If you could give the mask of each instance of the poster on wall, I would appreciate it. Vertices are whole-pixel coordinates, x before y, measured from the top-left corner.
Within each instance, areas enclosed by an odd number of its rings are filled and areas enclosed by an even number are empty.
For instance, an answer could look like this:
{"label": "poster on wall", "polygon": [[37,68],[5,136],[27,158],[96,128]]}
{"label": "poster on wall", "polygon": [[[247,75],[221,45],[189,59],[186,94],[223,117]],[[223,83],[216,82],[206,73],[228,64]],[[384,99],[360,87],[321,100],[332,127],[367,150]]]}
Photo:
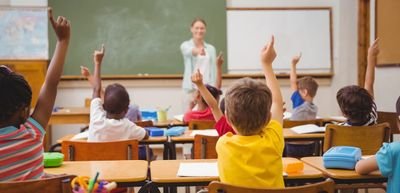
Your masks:
{"label": "poster on wall", "polygon": [[20,60],[29,59],[48,60],[48,31],[47,8],[6,7],[0,7],[0,60]]}

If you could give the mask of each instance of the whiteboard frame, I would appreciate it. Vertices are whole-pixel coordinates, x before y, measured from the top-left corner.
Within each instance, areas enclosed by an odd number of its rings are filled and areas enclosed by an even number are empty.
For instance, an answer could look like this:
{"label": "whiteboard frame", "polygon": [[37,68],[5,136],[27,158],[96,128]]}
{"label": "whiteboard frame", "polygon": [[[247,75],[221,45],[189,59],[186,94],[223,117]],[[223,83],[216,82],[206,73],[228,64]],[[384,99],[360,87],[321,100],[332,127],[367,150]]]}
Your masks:
{"label": "whiteboard frame", "polygon": [[[250,10],[259,11],[257,10],[266,11],[290,11],[297,10],[304,11],[311,10],[309,11],[315,10],[328,11],[329,19],[329,33],[330,49],[329,47],[330,53],[330,65],[329,71],[325,72],[319,72],[303,70],[298,71],[298,74],[302,75],[307,74],[316,74],[324,76],[333,76],[334,69],[333,68],[333,33],[332,12],[332,8],[330,7],[227,7],[226,10],[229,11],[252,11]],[[239,74],[235,72],[230,72],[229,65],[228,63],[228,73],[231,74]],[[289,72],[274,72],[277,74],[289,74]],[[229,46],[227,48],[229,51]],[[228,18],[227,21],[228,23]]]}

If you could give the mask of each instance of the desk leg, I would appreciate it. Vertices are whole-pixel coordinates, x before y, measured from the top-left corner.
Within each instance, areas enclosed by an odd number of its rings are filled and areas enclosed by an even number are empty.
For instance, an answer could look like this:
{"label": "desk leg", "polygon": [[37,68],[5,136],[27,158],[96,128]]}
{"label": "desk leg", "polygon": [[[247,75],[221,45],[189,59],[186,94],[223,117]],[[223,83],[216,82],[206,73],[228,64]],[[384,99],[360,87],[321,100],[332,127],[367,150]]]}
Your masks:
{"label": "desk leg", "polygon": [[169,159],[172,160],[176,160],[176,144],[173,142],[169,142],[169,157],[170,155]]}
{"label": "desk leg", "polygon": [[170,155],[169,157],[170,154],[170,152],[169,145],[170,147],[169,143],[171,142],[165,142],[164,145],[163,156],[163,160],[168,160],[170,159]]}

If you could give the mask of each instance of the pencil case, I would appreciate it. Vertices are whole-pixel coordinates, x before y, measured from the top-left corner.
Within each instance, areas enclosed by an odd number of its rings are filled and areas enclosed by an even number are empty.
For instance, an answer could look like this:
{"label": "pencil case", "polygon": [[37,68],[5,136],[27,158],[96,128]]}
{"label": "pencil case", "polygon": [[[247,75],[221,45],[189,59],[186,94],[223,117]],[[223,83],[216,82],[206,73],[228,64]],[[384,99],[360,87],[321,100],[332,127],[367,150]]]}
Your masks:
{"label": "pencil case", "polygon": [[349,169],[352,170],[355,168],[356,163],[360,160],[362,155],[361,153],[361,149],[357,147],[347,146],[337,146],[329,149],[323,156],[323,163],[325,168]]}
{"label": "pencil case", "polygon": [[299,160],[294,160],[296,161],[291,161],[286,163],[283,165],[284,169],[285,172],[288,173],[295,173],[303,171],[304,167],[304,163],[303,162]]}
{"label": "pencil case", "polygon": [[160,136],[164,136],[164,129],[162,129],[154,127],[149,127],[145,129],[148,131],[149,136],[155,137]]}
{"label": "pencil case", "polygon": [[177,126],[173,127],[172,127],[166,130],[165,133],[166,136],[178,136],[182,135],[185,131],[187,127]]}
{"label": "pencil case", "polygon": [[43,154],[43,159],[44,167],[58,167],[62,165],[64,158],[64,154],[56,152],[46,152],[44,153]]}

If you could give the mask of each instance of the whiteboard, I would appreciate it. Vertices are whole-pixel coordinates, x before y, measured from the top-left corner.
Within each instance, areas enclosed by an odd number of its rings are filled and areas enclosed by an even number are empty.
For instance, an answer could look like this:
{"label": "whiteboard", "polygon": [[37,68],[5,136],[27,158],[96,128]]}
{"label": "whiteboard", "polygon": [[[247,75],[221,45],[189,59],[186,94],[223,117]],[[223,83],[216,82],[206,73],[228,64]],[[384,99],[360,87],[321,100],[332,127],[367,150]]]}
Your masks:
{"label": "whiteboard", "polygon": [[297,67],[299,73],[332,73],[332,58],[331,17],[331,12],[330,8],[313,9],[292,9],[228,9],[227,14],[227,38],[228,72],[232,74],[245,73],[261,73],[260,51],[270,39],[271,35],[275,35],[275,48],[277,53],[277,57],[274,62],[273,67],[276,73],[289,73],[292,56],[302,53],[302,57]]}
{"label": "whiteboard", "polygon": [[48,60],[48,36],[47,7],[35,8],[17,7],[19,8],[11,7],[0,7],[0,59],[39,59]]}

